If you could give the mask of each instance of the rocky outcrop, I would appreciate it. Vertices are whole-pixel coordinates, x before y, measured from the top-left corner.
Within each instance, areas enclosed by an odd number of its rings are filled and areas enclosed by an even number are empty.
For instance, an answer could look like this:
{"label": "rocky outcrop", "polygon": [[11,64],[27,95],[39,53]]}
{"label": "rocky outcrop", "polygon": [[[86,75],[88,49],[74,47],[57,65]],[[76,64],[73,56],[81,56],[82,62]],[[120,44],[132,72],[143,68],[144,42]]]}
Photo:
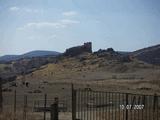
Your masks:
{"label": "rocky outcrop", "polygon": [[123,63],[124,62],[131,62],[132,61],[129,55],[125,55],[121,54],[118,52],[117,52],[112,48],[108,48],[103,50],[101,49],[100,49],[96,52],[93,53],[99,57],[104,57],[108,60],[116,60]]}
{"label": "rocky outcrop", "polygon": [[67,49],[66,50],[64,54],[66,56],[76,56],[85,52],[92,53],[92,43],[90,42],[86,42],[88,43],[84,43],[84,45],[74,47]]}

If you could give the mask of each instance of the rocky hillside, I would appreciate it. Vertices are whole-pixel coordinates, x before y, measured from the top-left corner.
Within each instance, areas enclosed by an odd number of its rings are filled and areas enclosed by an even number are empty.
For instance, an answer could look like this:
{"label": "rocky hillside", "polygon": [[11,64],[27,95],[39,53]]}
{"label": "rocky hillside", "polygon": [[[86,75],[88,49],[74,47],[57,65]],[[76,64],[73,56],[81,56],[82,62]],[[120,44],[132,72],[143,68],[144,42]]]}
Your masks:
{"label": "rocky hillside", "polygon": [[[14,61],[7,64],[0,64],[0,76],[7,77],[8,77],[9,80],[18,76],[21,75],[33,74],[34,72],[38,73],[35,77],[34,79],[39,78],[40,75],[42,79],[43,77],[48,76],[48,78],[53,79],[52,73],[56,75],[53,77],[56,78],[55,76],[60,75],[60,77],[64,76],[63,80],[69,78],[65,76],[74,76],[72,73],[77,74],[88,71],[91,72],[95,71],[96,73],[95,74],[100,71],[114,73],[133,73],[142,70],[149,69],[153,69],[157,66],[151,65],[154,64],[159,64],[160,53],[160,47],[159,45],[155,46],[139,50],[131,53],[123,54],[119,52],[114,51],[114,49],[110,48],[103,50],[101,49],[97,51],[92,53],[92,52],[83,51],[83,46],[81,48],[83,52],[80,55],[79,53],[72,56],[63,54],[56,57],[52,56],[45,57],[41,57],[25,58]],[[79,50],[79,46],[74,48]],[[72,50],[70,50],[69,54],[72,54]],[[44,72],[38,72],[42,70]],[[57,77],[58,80],[60,78],[59,77]],[[91,48],[90,45],[89,48]]]}
{"label": "rocky hillside", "polygon": [[124,56],[115,51],[111,48],[110,48],[106,50],[100,50],[96,52],[92,53],[84,53],[73,57],[67,56],[69,57],[63,56],[59,57],[57,62],[49,63],[40,67],[40,69],[38,69],[24,76],[18,76],[16,80],[18,82],[25,80],[31,84],[40,85],[44,87],[47,83],[47,87],[42,89],[48,89],[48,86],[52,85],[53,84],[64,84],[71,83],[78,84],[99,85],[104,85],[106,89],[113,90],[123,90],[128,92],[130,90],[134,90],[138,92],[142,91],[151,92],[160,91],[160,73],[160,67],[143,62],[133,58],[131,60],[130,56]]}
{"label": "rocky hillside", "polygon": [[134,74],[126,77],[126,78],[139,79],[144,79],[143,76],[135,75],[141,71],[149,69],[154,69],[154,66],[151,65],[143,62],[136,59],[132,59],[131,60],[129,56],[124,56],[114,51],[114,50],[110,48],[106,50],[100,50],[96,52],[92,53],[84,53],[73,57],[69,57],[61,56],[58,60],[58,62],[50,63],[43,66],[39,69],[27,75],[29,79],[40,80],[46,80],[46,79],[50,81],[59,80],[57,81],[65,80],[63,81],[79,79],[80,80],[93,80],[104,79],[117,78],[117,77],[113,75],[124,74]]}
{"label": "rocky hillside", "polygon": [[140,60],[151,64],[160,65],[160,45],[154,45],[156,46],[149,47],[142,49],[136,51],[131,53],[131,55],[139,59]]}
{"label": "rocky hillside", "polygon": [[160,66],[156,66],[139,60],[136,58],[131,56],[131,54],[123,54],[115,51],[111,48],[107,48],[109,49],[101,50],[101,49],[95,52],[91,53],[86,51],[79,54],[79,53],[73,56],[69,56],[61,55],[57,57],[39,57],[28,59],[23,59],[13,62],[10,64],[0,64],[0,69],[1,73],[5,71],[4,76],[12,75],[8,79],[4,79],[8,81],[13,81],[20,85],[25,81],[39,90],[43,91],[45,89],[49,91],[48,88],[50,85],[60,83],[64,84],[69,83],[92,85],[95,86],[103,84],[106,89],[114,91],[124,90],[125,91],[133,90],[139,93],[140,91],[148,93],[148,91],[155,92],[159,93],[160,89]]}
{"label": "rocky hillside", "polygon": [[19,75],[25,75],[37,70],[41,68],[40,67],[49,63],[55,63],[57,62],[57,58],[53,57],[55,56],[51,56],[49,57],[41,57],[25,58],[21,59],[10,62],[8,62],[4,64],[0,64],[0,77],[1,77],[6,81],[11,81],[15,80],[15,78]]}

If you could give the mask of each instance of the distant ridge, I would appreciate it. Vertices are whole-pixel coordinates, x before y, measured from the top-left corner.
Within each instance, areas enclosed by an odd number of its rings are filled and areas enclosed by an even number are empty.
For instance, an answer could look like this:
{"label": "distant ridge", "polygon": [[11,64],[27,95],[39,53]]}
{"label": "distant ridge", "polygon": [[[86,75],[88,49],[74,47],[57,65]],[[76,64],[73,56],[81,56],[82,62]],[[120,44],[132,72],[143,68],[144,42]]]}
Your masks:
{"label": "distant ridge", "polygon": [[147,47],[133,52],[130,54],[140,60],[151,64],[160,65],[160,44],[157,44],[159,45],[155,45],[150,47]]}
{"label": "distant ridge", "polygon": [[56,56],[60,54],[59,52],[53,51],[48,51],[40,50],[36,50],[34,51],[28,52],[24,54],[20,55],[5,55],[1,57],[0,56],[0,61],[7,61],[5,62],[17,60],[22,58],[26,58],[39,57],[52,56]]}
{"label": "distant ridge", "polygon": [[48,56],[52,55],[55,56],[59,55],[61,53],[54,51],[44,51],[40,50],[37,50],[33,51],[26,53],[21,56],[26,57],[35,57]]}
{"label": "distant ridge", "polygon": [[132,53],[132,54],[137,55],[147,52],[152,51],[159,49],[160,49],[160,44],[156,45],[155,45],[148,47],[147,47],[137,50],[133,52]]}
{"label": "distant ridge", "polygon": [[123,51],[115,51],[122,55],[128,55],[132,52]]}
{"label": "distant ridge", "polygon": [[[160,65],[160,44],[152,46],[137,50],[132,52],[122,51],[115,51],[121,55],[128,56],[132,56],[138,59],[139,60],[143,61],[147,63],[156,65]],[[25,58],[40,57],[54,56],[54,57],[60,54],[61,54],[61,53],[54,51],[46,51],[40,50],[36,50],[34,51],[28,52],[24,54],[20,55],[7,55],[0,57],[0,62],[8,62],[21,59],[21,58]],[[75,49],[77,47],[74,47],[72,49],[74,48],[74,50],[69,51],[72,53],[73,52],[78,52],[75,50],[79,50],[80,49]]]}

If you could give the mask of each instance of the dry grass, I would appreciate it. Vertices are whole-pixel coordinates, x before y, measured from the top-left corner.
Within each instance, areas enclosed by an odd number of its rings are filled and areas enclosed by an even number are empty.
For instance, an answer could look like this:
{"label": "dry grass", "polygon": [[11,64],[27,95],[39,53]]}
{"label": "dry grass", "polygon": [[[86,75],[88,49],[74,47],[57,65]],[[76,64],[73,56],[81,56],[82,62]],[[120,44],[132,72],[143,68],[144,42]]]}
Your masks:
{"label": "dry grass", "polygon": [[[16,115],[12,112],[3,112],[0,116],[0,120],[22,120],[23,119],[23,115],[21,114],[16,114]],[[27,116],[27,120],[37,120],[38,117],[36,115],[28,114]],[[21,111],[20,110],[20,112],[21,112]]]}
{"label": "dry grass", "polygon": [[[11,86],[11,83],[7,83],[3,85],[3,89],[8,88],[12,90],[11,92],[3,92],[5,104],[12,106],[12,110],[13,108],[14,99],[13,95],[15,88],[17,91],[17,95],[20,95],[16,98],[23,107],[23,94],[27,94],[32,97],[29,97],[29,105],[33,105],[34,100],[40,99],[44,99],[44,93],[47,93],[49,99],[54,99],[54,97],[58,97],[63,100],[65,99],[71,108],[71,83],[74,83],[74,86],[76,89],[89,87],[93,90],[103,91],[126,92],[144,94],[149,94],[153,95],[155,93],[160,94],[160,67],[156,67],[151,65],[145,64],[138,61],[133,61],[135,62],[121,64],[114,61],[109,61],[103,58],[98,58],[94,56],[90,56],[85,60],[81,61],[75,58],[66,58],[62,60],[56,64],[48,64],[42,67],[42,69],[37,70],[34,72],[25,76],[26,77],[19,76],[15,82],[17,83],[17,87]],[[13,120],[14,116],[13,112],[7,112],[0,116],[0,120]],[[43,113],[38,114],[28,113],[29,115],[28,120],[34,120],[39,119],[37,120],[43,119]],[[61,114],[63,120],[70,120],[70,113]],[[24,81],[29,82],[29,87],[25,87],[22,83]],[[22,114],[17,114],[17,120],[22,120]],[[34,93],[35,89],[41,91],[41,93]],[[105,118],[105,115],[102,115],[104,120],[109,120],[109,118]],[[68,117],[65,119],[66,115]],[[117,116],[119,116],[118,114],[117,112]],[[22,111],[19,112],[22,113]]]}

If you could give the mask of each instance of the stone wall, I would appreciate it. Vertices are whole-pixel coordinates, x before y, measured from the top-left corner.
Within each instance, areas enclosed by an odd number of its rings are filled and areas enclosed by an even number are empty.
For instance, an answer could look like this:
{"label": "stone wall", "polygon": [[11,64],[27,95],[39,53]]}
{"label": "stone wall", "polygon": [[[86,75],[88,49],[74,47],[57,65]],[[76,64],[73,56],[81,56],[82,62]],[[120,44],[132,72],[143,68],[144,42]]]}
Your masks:
{"label": "stone wall", "polygon": [[80,46],[78,46],[67,49],[66,50],[64,54],[66,56],[75,56],[85,52],[92,53],[92,43],[90,42],[86,42],[88,43],[84,43],[84,45]]}

